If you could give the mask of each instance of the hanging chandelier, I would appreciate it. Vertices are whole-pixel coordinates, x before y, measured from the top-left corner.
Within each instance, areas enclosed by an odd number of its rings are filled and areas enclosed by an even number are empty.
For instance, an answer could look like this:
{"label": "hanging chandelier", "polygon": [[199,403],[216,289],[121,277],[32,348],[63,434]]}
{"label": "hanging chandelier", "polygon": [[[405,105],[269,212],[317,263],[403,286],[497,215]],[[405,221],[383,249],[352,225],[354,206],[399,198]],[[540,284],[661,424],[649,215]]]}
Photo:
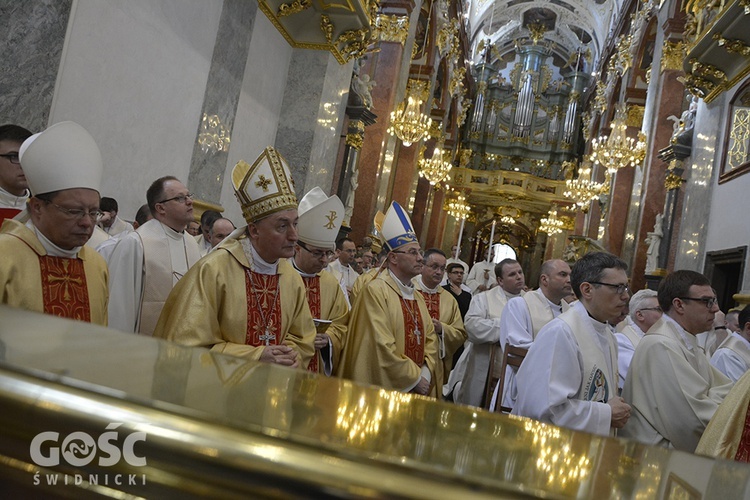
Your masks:
{"label": "hanging chandelier", "polygon": [[564,223],[557,218],[557,209],[551,208],[548,213],[547,217],[540,220],[539,230],[546,233],[550,236],[561,233]]}
{"label": "hanging chandelier", "polygon": [[598,200],[603,191],[604,184],[595,182],[591,180],[591,170],[590,163],[584,162],[579,170],[579,174],[577,179],[566,179],[566,187],[562,195],[569,198],[581,209],[586,212],[591,202]]}
{"label": "hanging chandelier", "polygon": [[470,212],[471,207],[466,201],[465,195],[459,193],[455,198],[449,199],[446,205],[446,210],[448,214],[452,216],[458,220],[466,219]]}
{"label": "hanging chandelier", "polygon": [[443,138],[437,143],[432,157],[428,159],[423,157],[418,161],[419,175],[429,181],[433,187],[447,178],[452,166],[450,162],[444,160]]}
{"label": "hanging chandelier", "polygon": [[639,132],[637,140],[626,135],[626,106],[622,103],[617,106],[614,120],[611,123],[612,133],[608,136],[601,136],[597,139],[592,139],[592,152],[590,158],[595,165],[601,165],[607,169],[608,173],[615,174],[619,168],[641,164],[646,154],[646,145],[644,132]]}
{"label": "hanging chandelier", "polygon": [[416,80],[409,80],[409,84],[407,87],[407,95],[405,99],[390,115],[390,125],[387,130],[388,133],[397,137],[402,141],[406,148],[423,139],[426,141],[431,137],[429,131],[432,124],[432,119],[420,111],[421,107],[428,94],[427,87],[428,82]]}

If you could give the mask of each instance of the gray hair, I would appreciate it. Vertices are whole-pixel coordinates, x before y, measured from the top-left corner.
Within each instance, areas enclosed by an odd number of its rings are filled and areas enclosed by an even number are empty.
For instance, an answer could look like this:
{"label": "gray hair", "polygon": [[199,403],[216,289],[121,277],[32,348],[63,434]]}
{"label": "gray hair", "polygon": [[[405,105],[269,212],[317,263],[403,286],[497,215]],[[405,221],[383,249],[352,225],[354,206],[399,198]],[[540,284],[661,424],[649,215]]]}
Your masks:
{"label": "gray hair", "polygon": [[635,314],[646,306],[647,299],[653,298],[657,298],[658,293],[654,290],[648,289],[644,289],[635,293],[631,298],[629,302],[629,314],[631,319],[635,320]]}

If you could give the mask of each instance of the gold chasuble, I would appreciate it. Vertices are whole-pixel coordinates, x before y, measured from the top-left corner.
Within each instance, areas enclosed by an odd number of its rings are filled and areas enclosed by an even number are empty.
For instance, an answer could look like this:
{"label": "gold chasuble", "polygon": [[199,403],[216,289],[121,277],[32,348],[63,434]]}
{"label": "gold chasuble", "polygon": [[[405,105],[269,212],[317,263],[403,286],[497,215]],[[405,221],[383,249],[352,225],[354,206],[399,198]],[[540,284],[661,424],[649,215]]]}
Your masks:
{"label": "gold chasuble", "polygon": [[351,313],[348,338],[343,352],[339,375],[344,378],[393,390],[406,391],[414,387],[420,379],[423,364],[429,369],[431,376],[431,397],[440,392],[442,384],[438,354],[438,340],[424,300],[415,290],[414,300],[404,299],[398,285],[388,271],[384,271],[363,287]]}
{"label": "gold chasuble", "polygon": [[706,428],[695,450],[695,454],[744,462],[750,462],[750,372],[746,372],[734,385],[717,409]]}
{"label": "gold chasuble", "polygon": [[438,335],[441,378],[443,384],[447,383],[449,375],[453,366],[453,354],[467,341],[467,336],[457,301],[448,291],[439,286],[436,294],[423,290],[419,280],[415,280],[415,286],[426,302],[430,317],[441,322],[443,329],[442,335]]}
{"label": "gold chasuble", "polygon": [[[319,325],[319,331],[328,335],[330,339],[330,359],[333,365],[329,374],[336,375],[340,361],[340,356],[346,339],[347,327],[349,316],[349,308],[342,290],[336,278],[324,270],[314,276],[302,276],[306,291],[306,295],[312,318],[332,322]],[[324,359],[321,350],[317,349],[308,367],[309,372],[324,373]]]}
{"label": "gold chasuble", "polygon": [[252,271],[252,266],[240,240],[231,238],[225,241],[193,266],[174,288],[166,302],[153,336],[171,340],[183,345],[208,347],[215,351],[254,360],[259,360],[265,345],[287,345],[298,351],[300,367],[307,367],[314,352],[315,329],[305,295],[305,287],[298,273],[286,259],[279,259],[277,275],[265,275]]}
{"label": "gold chasuble", "polygon": [[17,221],[10,219],[4,222],[0,234],[0,254],[4,256],[0,261],[0,302],[14,307],[102,325],[107,326],[108,272],[104,259],[93,250],[85,246],[81,248],[76,258],[49,256],[33,230]]}

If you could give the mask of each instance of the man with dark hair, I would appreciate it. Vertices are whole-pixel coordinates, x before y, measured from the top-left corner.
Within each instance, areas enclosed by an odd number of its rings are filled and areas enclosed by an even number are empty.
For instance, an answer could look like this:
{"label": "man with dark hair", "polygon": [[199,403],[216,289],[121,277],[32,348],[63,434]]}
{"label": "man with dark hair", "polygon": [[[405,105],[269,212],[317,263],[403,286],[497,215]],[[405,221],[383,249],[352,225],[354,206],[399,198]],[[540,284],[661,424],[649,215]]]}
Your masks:
{"label": "man with dark hair", "polygon": [[421,272],[423,260],[419,245],[408,215],[398,203],[393,202],[384,217],[380,212],[376,217],[376,223],[385,247],[389,250],[386,269],[370,281],[362,290],[352,311],[349,326],[350,334],[344,347],[339,375],[356,382],[378,386],[388,389],[434,397],[439,394],[442,382],[438,353],[438,342],[433,324],[422,295],[415,289],[412,279]]}
{"label": "man with dark hair", "polygon": [[26,207],[26,202],[30,195],[26,178],[20,164],[19,151],[22,143],[32,135],[30,131],[17,125],[8,124],[0,126],[0,225],[5,218],[11,219]]}
{"label": "man with dark hair", "polygon": [[664,314],[649,330],[636,348],[624,386],[623,396],[633,406],[633,415],[621,434],[647,444],[659,445],[693,453],[707,424],[732,386],[732,382],[714,367],[697,344],[695,336],[711,328],[715,313],[719,310],[716,297],[708,279],[700,273],[688,270],[678,270],[667,276],[659,285],[658,300]]}
{"label": "man with dark hair", "polygon": [[205,256],[210,251],[212,247],[210,239],[210,231],[214,222],[222,217],[218,211],[212,210],[206,210],[201,214],[200,223],[200,233],[195,239],[200,249],[201,256]]}
{"label": "man with dark hair", "polygon": [[453,365],[453,355],[464,343],[467,337],[457,301],[444,289],[440,285],[445,274],[446,256],[441,250],[433,248],[427,250],[424,254],[424,261],[421,274],[415,277],[415,288],[421,293],[424,298],[439,341],[439,356],[442,362],[442,383],[446,383]]}
{"label": "man with dark hair", "polygon": [[209,240],[212,248],[215,247],[233,232],[236,228],[231,220],[222,217],[213,221],[209,233]]}
{"label": "man with dark hair", "polygon": [[93,250],[84,246],[91,236],[99,215],[100,185],[102,174],[102,157],[93,137],[79,125],[69,121],[55,124],[43,132],[27,139],[17,150],[33,195],[28,202],[30,221],[25,224],[13,219],[4,220],[0,233],[0,303],[19,308],[102,325],[107,325],[108,272],[104,260]]}
{"label": "man with dark hair", "polygon": [[521,295],[525,286],[524,274],[519,262],[509,258],[503,260],[494,267],[496,286],[486,292],[474,295],[465,318],[465,326],[469,342],[466,343],[464,351],[452,372],[443,393],[448,396],[452,390],[454,402],[475,406],[482,406],[489,370],[489,362],[491,349],[500,342],[500,320],[505,306],[510,299]]}
{"label": "man with dark hair", "polygon": [[623,428],[630,415],[630,408],[617,393],[617,349],[610,322],[620,315],[629,298],[627,264],[613,255],[602,252],[594,252],[585,255],[574,264],[571,274],[571,286],[579,300],[566,311],[543,327],[537,336],[517,374],[518,397],[512,413],[532,418],[559,426],[606,436],[614,434],[614,429]]}
{"label": "man with dark hair", "polygon": [[347,298],[348,303],[351,303],[349,299],[354,283],[359,275],[351,266],[356,254],[356,244],[350,239],[345,237],[336,240],[336,259],[328,265],[327,269],[338,281]]}
{"label": "man with dark hair", "polygon": [[710,363],[734,382],[738,381],[750,368],[750,307],[747,307],[741,311],[730,311],[727,316],[732,312],[736,313],[736,319],[732,320],[740,326],[739,332],[731,331],[728,336],[716,351],[711,358]]}
{"label": "man with dark hair", "polygon": [[[512,346],[527,349],[531,346],[539,332],[544,326],[567,310],[569,306],[563,299],[572,292],[570,275],[571,269],[567,263],[558,259],[544,261],[540,269],[539,288],[524,295],[510,300],[503,312],[500,324],[500,347],[505,348],[506,343]],[[512,367],[508,366],[506,372],[504,394],[495,396],[501,398],[502,406],[513,408],[517,397],[516,372]]]}
{"label": "man with dark hair", "polygon": [[247,225],[239,228],[196,264],[175,287],[165,305],[154,335],[183,345],[205,347],[217,352],[253,360],[306,369],[315,351],[314,345],[316,333],[303,281],[288,259],[293,256],[298,237],[298,205],[288,164],[273,147],[267,147],[251,166],[240,159],[231,172],[233,188]]}
{"label": "man with dark hair", "polygon": [[119,218],[118,215],[119,210],[117,201],[113,198],[109,197],[102,197],[100,206],[100,210],[104,213],[99,222],[99,226],[110,236],[112,237],[126,234],[134,230],[133,226],[129,223]]}
{"label": "man with dark hair", "polygon": [[111,273],[109,314],[110,326],[126,332],[135,332],[151,336],[165,302],[175,284],[200,258],[200,250],[194,238],[184,231],[193,216],[193,206],[192,195],[178,179],[172,176],[166,176],[155,180],[147,190],[147,201],[154,218],[120,239],[108,260]]}
{"label": "man with dark hair", "polygon": [[153,219],[153,215],[148,205],[149,204],[145,204],[140,207],[136,213],[135,217],[135,221],[134,228],[136,229],[150,220]]}
{"label": "man with dark hair", "polygon": [[463,283],[465,274],[465,267],[455,262],[447,264],[446,268],[447,282],[443,287],[455,298],[458,303],[459,310],[463,319],[468,311],[471,302],[472,296],[469,288]]}

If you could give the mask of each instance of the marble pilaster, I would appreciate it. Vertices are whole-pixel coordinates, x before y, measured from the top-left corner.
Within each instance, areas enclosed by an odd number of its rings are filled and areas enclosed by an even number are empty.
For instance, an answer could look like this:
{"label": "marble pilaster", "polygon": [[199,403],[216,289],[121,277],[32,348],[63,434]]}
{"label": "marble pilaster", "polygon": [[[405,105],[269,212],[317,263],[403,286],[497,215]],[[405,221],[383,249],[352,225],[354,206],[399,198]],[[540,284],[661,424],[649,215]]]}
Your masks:
{"label": "marble pilaster", "polygon": [[618,170],[612,187],[609,211],[607,215],[607,221],[605,243],[605,247],[611,252],[616,255],[621,255],[625,238],[625,227],[630,199],[635,173],[633,167],[625,167]]}
{"label": "marble pilaster", "polygon": [[0,124],[11,123],[23,126],[36,133],[47,127],[69,20],[71,13],[72,0],[30,0],[21,2],[6,1],[0,7],[0,31],[5,40],[4,45],[3,56],[0,60]]}
{"label": "marble pilaster", "polygon": [[426,242],[426,246],[431,247],[439,247],[440,243],[438,236],[442,233],[443,228],[445,224],[446,212],[442,209],[444,200],[444,190],[433,190],[432,201],[427,214],[428,222],[428,228]]}
{"label": "marble pilaster", "polygon": [[289,162],[298,197],[318,185],[327,193],[332,192],[333,178],[344,120],[344,116],[352,70],[352,62],[341,66],[330,52],[293,49],[275,142],[275,146]]}
{"label": "marble pilaster", "polygon": [[[232,132],[243,82],[255,17],[258,10],[256,3],[239,0],[224,0],[207,82],[202,109],[202,115],[217,115],[231,138]],[[227,168],[228,150],[204,153],[198,141],[201,130],[201,123],[199,122],[192,156],[188,181],[188,185],[200,200],[216,204],[220,204],[224,173]]]}

